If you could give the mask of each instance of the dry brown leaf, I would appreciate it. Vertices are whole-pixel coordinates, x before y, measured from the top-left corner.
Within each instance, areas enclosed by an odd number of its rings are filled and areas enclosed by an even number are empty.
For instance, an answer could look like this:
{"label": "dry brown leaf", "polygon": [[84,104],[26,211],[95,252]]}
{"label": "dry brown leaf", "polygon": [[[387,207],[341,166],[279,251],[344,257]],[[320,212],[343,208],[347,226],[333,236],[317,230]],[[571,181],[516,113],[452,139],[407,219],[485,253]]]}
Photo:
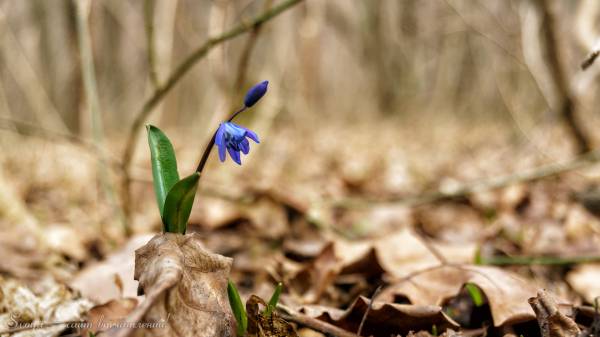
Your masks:
{"label": "dry brown leaf", "polygon": [[122,298],[124,299],[112,300],[102,305],[98,305],[89,310],[86,321],[90,325],[82,331],[82,336],[89,336],[88,332],[98,333],[111,328],[115,324],[122,322],[127,316],[130,313],[136,308],[138,302],[137,299],[131,298]]}
{"label": "dry brown leaf", "polygon": [[[19,278],[35,279],[39,277],[39,269],[44,265],[45,261],[48,257],[49,251],[44,247],[35,247],[38,241],[31,237],[24,231],[19,229],[12,231],[0,231],[0,263],[0,272],[9,274]],[[24,238],[22,241],[20,238]]]}
{"label": "dry brown leaf", "polygon": [[246,304],[246,309],[248,320],[248,326],[247,331],[248,337],[297,337],[295,330],[288,322],[277,316],[277,312],[274,312],[268,317],[263,314],[259,309],[259,304],[266,308],[266,302],[255,295],[251,295]]}
{"label": "dry brown leaf", "polygon": [[443,203],[435,205],[420,207],[416,215],[417,221],[426,233],[449,242],[461,242],[470,241],[478,239],[481,234],[484,227],[484,220],[481,214],[477,210],[470,206],[456,203]]}
{"label": "dry brown leaf", "polygon": [[541,331],[542,337],[576,337],[579,335],[580,331],[576,323],[570,318],[559,311],[557,303],[552,296],[543,290],[540,290],[536,297],[529,298],[529,303],[535,312]]}
{"label": "dry brown leaf", "polygon": [[588,303],[594,303],[595,298],[600,297],[600,282],[597,281],[600,279],[600,264],[585,264],[577,266],[567,274],[566,279],[570,286],[576,291],[583,296]]}
{"label": "dry brown leaf", "polygon": [[[414,331],[425,330],[430,331],[434,325],[440,330],[444,330],[448,328],[457,328],[458,326],[454,321],[444,314],[441,307],[437,306],[428,306],[410,305],[387,303],[378,300],[373,303],[372,308],[367,317],[363,328],[362,335],[378,337],[379,336],[386,337],[397,334],[405,335],[410,331]],[[302,306],[301,311],[309,316],[314,317],[335,325],[345,330],[356,332],[370,302],[368,298],[361,296],[346,310],[315,305]]]}
{"label": "dry brown leaf", "polygon": [[326,245],[326,244],[323,240],[314,238],[315,239],[307,239],[303,240],[299,239],[290,238],[283,241],[282,249],[286,255],[291,257],[296,260],[303,260],[308,259],[315,258],[322,252]]}
{"label": "dry brown leaf", "polygon": [[494,267],[474,266],[446,266],[430,269],[416,274],[407,280],[402,280],[382,291],[380,297],[382,301],[394,303],[397,297],[407,298],[412,304],[421,305],[442,305],[458,294],[463,285],[467,283],[473,283],[481,289],[488,299],[493,320],[495,326],[510,324],[531,320],[535,318],[534,313],[527,303],[527,299],[534,295],[537,289],[532,285],[514,274]]}
{"label": "dry brown leaf", "polygon": [[327,287],[332,284],[336,276],[339,274],[341,266],[334,250],[334,244],[331,243],[326,246],[318,257],[307,267],[302,270],[293,280],[292,286],[296,287],[298,292],[303,293],[303,303],[315,303],[320,300]]}
{"label": "dry brown leaf", "polygon": [[[384,270],[391,275],[398,278],[403,277],[415,271],[419,270],[439,264],[439,261],[421,239],[408,229],[404,229],[392,235],[387,236],[377,241],[374,246],[377,257]],[[477,248],[475,243],[464,242],[459,244],[444,243],[432,241],[431,245],[437,249],[444,257],[448,261],[452,263],[469,263],[473,261]]]}
{"label": "dry brown leaf", "polygon": [[[440,264],[438,260],[421,239],[408,229],[403,229],[397,232],[374,241],[353,242],[341,241],[335,243],[336,255],[341,259],[342,267],[342,273],[369,273],[368,268],[372,271],[382,270],[394,277],[401,278],[415,271],[434,266]],[[455,263],[467,263],[472,261],[476,251],[476,244],[469,243],[458,245],[435,242],[430,243],[449,261]]]}
{"label": "dry brown leaf", "polygon": [[89,243],[85,236],[77,232],[76,228],[67,225],[59,224],[53,224],[44,228],[44,236],[46,244],[51,250],[65,255],[77,261],[83,261],[89,256],[86,247]]}
{"label": "dry brown leaf", "polygon": [[159,328],[134,330],[130,327],[109,331],[110,336],[129,336],[135,331],[136,335],[153,336],[183,336],[218,337],[235,336],[233,315],[230,310],[226,292],[227,282],[233,259],[208,252],[204,248],[198,234],[183,235],[170,233],[157,235],[144,246],[136,251],[135,279],[139,280],[139,285],[146,295],[146,300],[127,317],[127,323],[154,323],[163,324]]}
{"label": "dry brown leaf", "polygon": [[[99,263],[91,265],[82,270],[70,283],[71,287],[80,291],[82,295],[98,303],[105,303],[111,300],[123,297],[136,297],[137,293],[138,282],[134,280],[135,250],[147,243],[153,236],[149,234],[134,236],[128,241],[123,248],[111,254],[103,261]],[[121,280],[122,284],[120,286],[115,280],[115,276]]]}
{"label": "dry brown leaf", "polygon": [[84,315],[93,305],[89,300],[82,298],[68,289],[65,285],[60,284],[51,279],[46,279],[37,285],[38,292],[33,291],[16,280],[6,280],[0,277],[0,331],[16,328],[39,327],[12,334],[12,336],[22,337],[27,336],[57,336],[65,329],[65,325],[56,325],[41,327],[45,323],[68,322],[81,321]]}
{"label": "dry brown leaf", "polygon": [[[299,272],[292,280],[292,285],[298,293],[303,294],[303,303],[316,303],[338,275],[357,274],[368,276],[379,276],[385,272],[393,278],[401,278],[415,271],[438,265],[439,261],[427,247],[420,238],[407,229],[403,229],[393,234],[376,240],[350,241],[339,239],[326,246],[318,257]],[[442,243],[432,243],[450,262],[465,263],[472,261],[476,248],[474,244],[453,245]]]}
{"label": "dry brown leaf", "polygon": [[209,230],[214,230],[224,226],[245,216],[240,211],[238,205],[230,201],[216,198],[204,197],[202,203],[196,203],[190,217],[189,222],[192,224],[197,224]]}

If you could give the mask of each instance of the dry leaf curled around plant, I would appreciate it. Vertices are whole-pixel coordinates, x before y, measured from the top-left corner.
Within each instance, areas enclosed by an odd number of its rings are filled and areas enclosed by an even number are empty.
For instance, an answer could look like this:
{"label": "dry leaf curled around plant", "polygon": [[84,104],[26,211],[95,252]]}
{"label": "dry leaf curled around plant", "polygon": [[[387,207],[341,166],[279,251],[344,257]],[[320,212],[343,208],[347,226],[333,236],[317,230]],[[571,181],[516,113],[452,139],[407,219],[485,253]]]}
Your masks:
{"label": "dry leaf curled around plant", "polygon": [[232,259],[209,252],[204,249],[199,235],[195,234],[184,235],[169,233],[157,235],[144,246],[136,251],[135,270],[135,277],[139,282],[140,289],[145,293],[146,299],[126,319],[127,323],[154,324],[154,328],[144,329],[133,329],[129,327],[110,331],[108,335],[121,337],[133,335],[162,337],[181,336],[210,337],[220,337],[235,336],[234,319],[229,307],[226,289],[232,263]]}

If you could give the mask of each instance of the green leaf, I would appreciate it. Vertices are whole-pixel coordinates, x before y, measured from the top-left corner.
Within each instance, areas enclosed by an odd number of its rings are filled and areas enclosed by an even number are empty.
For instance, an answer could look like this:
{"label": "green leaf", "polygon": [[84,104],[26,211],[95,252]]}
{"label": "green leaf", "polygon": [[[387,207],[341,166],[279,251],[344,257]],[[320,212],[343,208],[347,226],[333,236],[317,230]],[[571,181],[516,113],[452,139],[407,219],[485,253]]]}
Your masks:
{"label": "green leaf", "polygon": [[179,181],[171,188],[166,197],[164,208],[163,216],[162,218],[165,232],[178,233],[185,234],[187,224],[194,200],[200,175],[196,172],[191,175]]}
{"label": "green leaf", "polygon": [[471,298],[476,307],[479,307],[483,305],[484,301],[483,295],[480,289],[475,284],[471,283],[466,283],[465,287]]}
{"label": "green leaf", "polygon": [[264,316],[270,317],[272,313],[275,309],[279,300],[283,287],[282,283],[280,282],[279,282],[276,287],[268,303],[267,307],[264,312]]}
{"label": "green leaf", "polygon": [[237,289],[231,280],[228,280],[228,285],[227,289],[228,293],[229,303],[237,323],[237,336],[243,336],[246,332],[248,323],[247,319],[247,315],[243,304]]}
{"label": "green leaf", "polygon": [[151,125],[147,125],[148,141],[150,147],[152,167],[154,189],[159,210],[162,218],[166,198],[168,193],[173,186],[179,181],[179,177],[174,149],[169,139],[161,130],[156,127]]}

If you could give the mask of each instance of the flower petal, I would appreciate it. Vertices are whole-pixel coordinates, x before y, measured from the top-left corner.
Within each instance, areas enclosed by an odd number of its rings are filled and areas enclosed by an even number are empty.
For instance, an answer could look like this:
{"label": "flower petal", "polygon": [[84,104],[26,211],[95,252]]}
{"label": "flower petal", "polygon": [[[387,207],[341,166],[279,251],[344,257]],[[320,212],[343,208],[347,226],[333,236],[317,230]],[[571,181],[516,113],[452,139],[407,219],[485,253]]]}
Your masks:
{"label": "flower petal", "polygon": [[227,149],[232,159],[239,165],[242,165],[239,151],[237,151],[231,147],[227,147]]}
{"label": "flower petal", "polygon": [[224,162],[226,158],[226,155],[225,151],[226,147],[225,140],[225,124],[221,123],[218,128],[215,135],[215,143],[217,147],[218,145],[219,158],[221,162]]}
{"label": "flower petal", "polygon": [[232,122],[228,122],[224,123],[226,127],[225,133],[229,135],[231,139],[240,139],[244,137],[245,135],[246,129]]}
{"label": "flower petal", "polygon": [[244,153],[246,155],[248,154],[250,149],[249,142],[245,137],[239,144],[239,147],[243,154]]}
{"label": "flower petal", "polygon": [[215,144],[221,146],[219,145],[224,145],[225,127],[226,126],[222,123],[221,123],[218,128],[215,135]]}
{"label": "flower petal", "polygon": [[224,162],[226,158],[226,147],[223,143],[222,145],[218,145],[218,148],[219,158],[221,162]]}
{"label": "flower petal", "polygon": [[258,135],[254,132],[244,127],[242,127],[246,132],[245,131],[245,136],[251,139],[256,143],[260,143]]}

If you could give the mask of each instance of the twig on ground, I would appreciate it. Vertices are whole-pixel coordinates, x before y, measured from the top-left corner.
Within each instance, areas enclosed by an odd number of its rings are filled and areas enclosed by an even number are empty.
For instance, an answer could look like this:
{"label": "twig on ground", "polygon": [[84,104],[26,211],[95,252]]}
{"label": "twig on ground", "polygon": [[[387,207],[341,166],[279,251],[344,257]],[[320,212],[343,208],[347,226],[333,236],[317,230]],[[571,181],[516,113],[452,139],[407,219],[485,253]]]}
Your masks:
{"label": "twig on ground", "polygon": [[375,301],[375,299],[383,287],[380,285],[375,291],[372,296],[366,311],[365,312],[362,318],[359,326],[357,331],[357,335],[360,337],[365,323],[367,318],[369,314],[372,309],[373,304]]}
{"label": "twig on ground", "polygon": [[153,94],[146,101],[139,112],[137,113],[133,123],[130,128],[122,159],[124,174],[122,186],[122,206],[126,216],[128,217],[130,213],[130,203],[131,199],[129,187],[130,183],[130,179],[128,175],[138,138],[138,134],[141,128],[156,106],[184,75],[201,59],[214,47],[226,41],[236,37],[266,22],[302,1],[303,0],[287,0],[272,9],[261,14],[248,22],[242,22],[231,29],[216,37],[211,37],[203,44],[191,53],[185,60],[180,63],[160,87],[156,88]]}
{"label": "twig on ground", "polygon": [[319,332],[326,334],[330,336],[341,337],[359,337],[355,334],[347,331],[328,323],[309,316],[295,311],[290,308],[286,306],[281,304],[277,304],[277,308],[284,312],[281,316],[284,319],[288,321],[293,322]]}

